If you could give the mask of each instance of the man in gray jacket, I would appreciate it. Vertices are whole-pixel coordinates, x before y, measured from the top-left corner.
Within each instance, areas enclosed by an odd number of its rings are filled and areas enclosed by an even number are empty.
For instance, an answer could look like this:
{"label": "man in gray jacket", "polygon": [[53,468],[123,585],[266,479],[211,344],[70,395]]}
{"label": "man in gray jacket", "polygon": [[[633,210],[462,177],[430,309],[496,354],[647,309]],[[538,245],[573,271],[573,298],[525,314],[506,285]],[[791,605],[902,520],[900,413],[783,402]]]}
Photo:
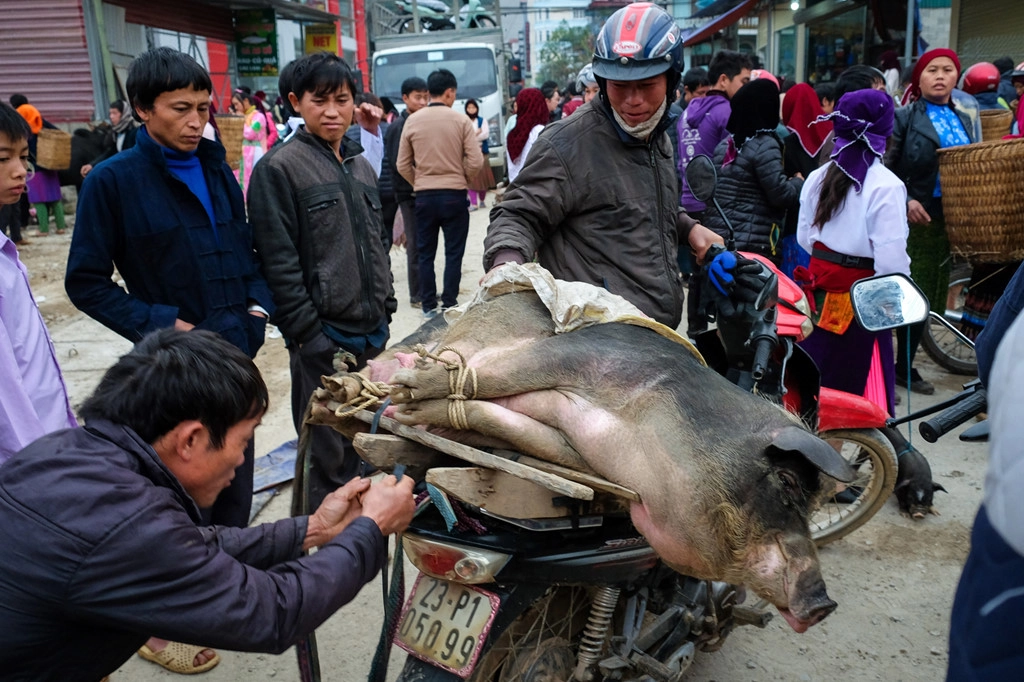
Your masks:
{"label": "man in gray jacket", "polygon": [[507,262],[523,262],[535,258],[558,279],[588,282],[624,297],[654,319],[673,328],[680,324],[683,298],[676,246],[687,241],[701,259],[711,243],[723,243],[721,238],[690,219],[678,206],[679,189],[671,145],[665,132],[670,123],[668,105],[678,83],[682,59],[681,33],[670,15],[650,3],[635,3],[615,12],[598,35],[593,68],[600,87],[600,96],[578,108],[573,116],[548,126],[534,145],[525,167],[492,213],[485,245],[484,266],[486,270]]}
{"label": "man in gray jacket", "polygon": [[[346,353],[357,369],[383,350],[389,337],[389,321],[396,308],[388,250],[391,236],[384,230],[376,175],[357,143],[343,139],[353,117],[356,84],[349,66],[334,54],[316,53],[296,61],[289,100],[306,123],[288,143],[274,148],[254,167],[249,194],[249,213],[256,250],[277,308],[272,319],[287,341],[292,379],[292,412],[296,430],[301,431],[305,408],[314,389],[320,386],[320,376],[334,374],[333,363],[336,353]],[[314,509],[327,493],[357,475],[361,461],[349,441],[327,426],[315,426],[312,435],[308,506]]]}

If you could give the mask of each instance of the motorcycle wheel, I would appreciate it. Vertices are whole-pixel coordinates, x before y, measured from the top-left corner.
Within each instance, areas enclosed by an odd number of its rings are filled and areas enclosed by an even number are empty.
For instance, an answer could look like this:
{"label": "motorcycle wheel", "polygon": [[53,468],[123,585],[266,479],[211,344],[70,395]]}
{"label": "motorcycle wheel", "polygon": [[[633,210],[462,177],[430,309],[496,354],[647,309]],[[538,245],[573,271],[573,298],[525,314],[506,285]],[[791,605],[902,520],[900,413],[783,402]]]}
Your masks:
{"label": "motorcycle wheel", "polygon": [[[576,647],[570,645],[585,625],[590,611],[591,600],[587,590],[578,587],[558,586],[550,589],[547,594],[517,618],[493,644],[480,660],[469,682],[546,682],[550,680],[569,679],[576,660]],[[568,661],[568,670],[562,670]]]}
{"label": "motorcycle wheel", "polygon": [[491,17],[485,14],[477,17],[474,21],[470,23],[470,28],[493,28],[497,26],[496,21]]}
{"label": "motorcycle wheel", "polygon": [[819,437],[835,447],[857,472],[857,478],[846,486],[842,492],[826,500],[810,518],[810,527],[812,538],[819,547],[844,537],[867,522],[880,510],[894,490],[898,471],[897,457],[892,445],[877,429],[839,429],[820,433]]}
{"label": "motorcycle wheel", "polygon": [[[922,341],[923,348],[935,362],[950,372],[962,375],[976,375],[978,370],[975,350],[958,339],[947,329],[939,323],[929,320]],[[965,263],[954,265],[947,302],[947,308],[944,314],[945,319],[955,325],[959,323],[971,278],[971,267]]]}
{"label": "motorcycle wheel", "polygon": [[410,33],[414,32],[414,23],[411,17],[400,22],[398,29],[398,33]]}
{"label": "motorcycle wheel", "polygon": [[[573,643],[585,624],[589,613],[591,600],[586,590],[578,587],[559,586],[552,588],[529,609],[516,618],[502,634],[483,654],[468,682],[545,682],[570,679],[576,661],[576,649]],[[461,679],[409,655],[397,682],[447,682]]]}

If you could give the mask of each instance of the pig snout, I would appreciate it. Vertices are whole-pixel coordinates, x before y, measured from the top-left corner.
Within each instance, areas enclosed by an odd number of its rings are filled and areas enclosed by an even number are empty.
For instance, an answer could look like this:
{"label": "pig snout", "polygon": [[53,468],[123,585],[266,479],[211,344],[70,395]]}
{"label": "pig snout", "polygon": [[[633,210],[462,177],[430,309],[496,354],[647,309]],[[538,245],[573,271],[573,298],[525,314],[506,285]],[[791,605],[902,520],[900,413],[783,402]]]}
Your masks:
{"label": "pig snout", "polygon": [[748,564],[749,586],[759,595],[774,605],[794,631],[801,633],[825,618],[836,608],[837,604],[828,597],[813,543],[807,538],[783,533],[767,537],[752,551],[752,561]]}
{"label": "pig snout", "polygon": [[790,592],[788,608],[778,608],[781,614],[794,631],[801,633],[805,632],[808,628],[820,622],[836,609],[837,603],[828,596],[823,579],[817,570],[808,570],[800,575]]}

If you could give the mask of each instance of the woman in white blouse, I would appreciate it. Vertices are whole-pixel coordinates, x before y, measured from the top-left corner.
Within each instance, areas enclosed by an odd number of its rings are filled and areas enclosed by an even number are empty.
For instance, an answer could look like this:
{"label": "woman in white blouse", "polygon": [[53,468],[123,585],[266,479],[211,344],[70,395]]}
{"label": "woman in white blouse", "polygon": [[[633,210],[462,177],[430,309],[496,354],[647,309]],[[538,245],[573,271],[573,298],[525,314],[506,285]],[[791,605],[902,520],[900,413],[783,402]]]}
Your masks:
{"label": "woman in white blouse", "polygon": [[822,386],[871,397],[868,376],[884,378],[884,399],[880,397],[878,403],[891,414],[895,392],[894,363],[891,332],[867,333],[854,320],[848,292],[854,282],[865,277],[895,273],[909,274],[910,262],[906,249],[908,230],[906,213],[907,191],[901,180],[880,161],[893,126],[894,106],[892,98],[880,91],[862,90],[844,94],[829,117],[833,123],[836,141],[830,163],[811,173],[802,189],[797,234],[798,244],[812,255],[808,268],[798,268],[794,276],[808,292],[817,329],[801,344],[821,369]]}

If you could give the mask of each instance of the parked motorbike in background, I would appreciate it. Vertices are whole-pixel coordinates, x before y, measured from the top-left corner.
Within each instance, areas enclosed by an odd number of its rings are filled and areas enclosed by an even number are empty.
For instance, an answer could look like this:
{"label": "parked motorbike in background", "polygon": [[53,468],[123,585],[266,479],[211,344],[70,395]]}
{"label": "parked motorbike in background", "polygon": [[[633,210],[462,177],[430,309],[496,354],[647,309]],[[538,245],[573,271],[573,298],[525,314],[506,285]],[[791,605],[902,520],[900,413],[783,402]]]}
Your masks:
{"label": "parked motorbike in background", "polygon": [[[452,4],[439,0],[398,0],[397,5],[401,12],[397,28],[399,33],[410,33],[415,31],[413,4],[418,14],[421,31],[453,30],[456,26],[452,14]],[[462,0],[462,6],[459,12],[460,28],[492,28],[497,26],[497,22],[493,14],[485,9],[480,0]]]}

